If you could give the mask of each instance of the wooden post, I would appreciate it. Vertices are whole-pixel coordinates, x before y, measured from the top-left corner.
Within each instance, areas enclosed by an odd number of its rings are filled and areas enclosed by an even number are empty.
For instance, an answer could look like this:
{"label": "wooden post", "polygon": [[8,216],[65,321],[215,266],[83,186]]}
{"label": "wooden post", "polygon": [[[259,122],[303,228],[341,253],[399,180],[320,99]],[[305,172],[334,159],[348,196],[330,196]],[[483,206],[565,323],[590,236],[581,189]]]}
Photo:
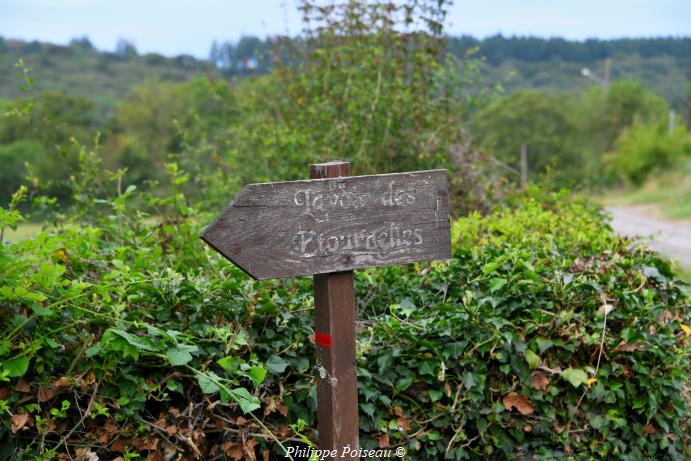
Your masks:
{"label": "wooden post", "polygon": [[608,93],[609,88],[611,79],[611,75],[612,59],[610,58],[606,58],[603,65],[604,69],[603,77],[604,83],[603,82],[604,93]]}
{"label": "wooden post", "polygon": [[[352,271],[314,275],[315,323],[315,335],[322,339],[317,341],[317,405],[318,441],[320,450],[337,450],[337,458],[343,454],[344,447],[349,447],[353,452],[359,449],[358,399],[356,365],[355,310],[354,280]],[[310,165],[310,179],[330,178],[350,175],[349,162],[336,162]]]}
{"label": "wooden post", "polygon": [[527,186],[528,168],[528,145],[525,143],[521,144],[520,157],[520,184],[521,190],[525,190]]}
{"label": "wooden post", "polygon": [[318,441],[321,454],[330,453],[333,457],[323,459],[359,459],[359,430],[356,362],[355,305],[353,270],[430,260],[451,258],[448,180],[446,170],[435,170],[350,177],[349,162],[331,162],[310,165],[310,180],[251,184],[246,185],[204,231],[200,236],[206,243],[255,279],[281,278],[314,275],[316,365]]}

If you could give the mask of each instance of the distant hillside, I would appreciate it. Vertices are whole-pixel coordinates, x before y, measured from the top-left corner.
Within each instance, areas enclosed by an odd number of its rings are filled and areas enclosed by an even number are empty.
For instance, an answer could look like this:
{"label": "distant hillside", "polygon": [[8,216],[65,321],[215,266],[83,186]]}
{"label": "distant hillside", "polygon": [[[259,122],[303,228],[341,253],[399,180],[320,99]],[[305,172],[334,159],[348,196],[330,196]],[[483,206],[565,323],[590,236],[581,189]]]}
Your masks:
{"label": "distant hillside", "polygon": [[[466,57],[471,50],[476,50],[471,57],[479,59],[484,82],[488,86],[500,81],[508,91],[523,88],[531,88],[543,90],[569,91],[586,89],[595,83],[581,75],[581,70],[585,67],[602,76],[603,59],[612,58],[611,79],[624,79],[638,81],[667,99],[673,106],[680,108],[685,105],[691,71],[691,37],[681,38],[668,37],[604,40],[591,39],[583,41],[571,41],[559,38],[509,37],[498,35],[480,40],[470,36],[448,37],[447,51],[458,57]],[[227,75],[240,76],[265,72],[270,66],[269,42],[253,37],[246,37],[235,43],[213,43],[209,58]]]}
{"label": "distant hillside", "polygon": [[[612,58],[612,78],[636,80],[668,99],[673,106],[680,108],[686,105],[691,69],[691,38],[667,38],[569,41],[562,39],[521,38],[496,36],[481,40],[465,36],[449,38],[448,51],[458,56],[466,56],[469,50],[478,49],[472,56],[480,60],[481,75],[488,86],[500,81],[508,91],[523,88],[561,91],[586,89],[594,83],[581,75],[581,68],[588,67],[594,72],[602,74],[602,62],[605,57]],[[139,55],[131,44],[120,42],[115,53],[95,50],[86,39],[75,40],[68,46],[0,39],[0,98],[10,99],[18,96],[23,82],[13,65],[21,58],[32,69],[38,91],[53,90],[85,95],[94,100],[98,113],[104,118],[116,102],[134,85],[148,79],[167,81],[183,81],[200,74],[223,75],[227,77],[239,77],[264,73],[270,69],[269,46],[268,41],[247,36],[236,43],[213,43],[208,61],[188,56],[169,58],[156,54]]]}
{"label": "distant hillside", "polygon": [[106,52],[95,50],[86,39],[75,40],[68,46],[55,45],[47,43],[0,39],[0,98],[11,99],[21,95],[21,86],[24,82],[15,64],[21,58],[31,69],[37,91],[59,91],[75,95],[85,95],[94,101],[97,111],[103,117],[131,87],[148,79],[167,81],[185,81],[196,75],[207,73],[217,73],[215,67],[207,61],[184,55],[173,58],[168,58],[158,54],[139,55],[134,47],[126,42],[121,42],[116,52]]}
{"label": "distant hillside", "polygon": [[668,100],[672,106],[680,109],[686,105],[691,75],[691,38],[655,38],[572,41],[558,38],[546,39],[531,37],[515,37],[507,38],[499,35],[481,40],[466,36],[449,38],[448,51],[462,57],[468,50],[477,49],[475,55],[483,60],[481,67],[483,77],[489,82],[498,81],[504,82],[507,76],[512,75],[504,85],[508,91],[521,88],[561,91],[584,89],[596,83],[581,75],[581,70],[586,67],[603,77],[603,63],[605,58],[612,59],[611,80],[624,79],[638,81]]}

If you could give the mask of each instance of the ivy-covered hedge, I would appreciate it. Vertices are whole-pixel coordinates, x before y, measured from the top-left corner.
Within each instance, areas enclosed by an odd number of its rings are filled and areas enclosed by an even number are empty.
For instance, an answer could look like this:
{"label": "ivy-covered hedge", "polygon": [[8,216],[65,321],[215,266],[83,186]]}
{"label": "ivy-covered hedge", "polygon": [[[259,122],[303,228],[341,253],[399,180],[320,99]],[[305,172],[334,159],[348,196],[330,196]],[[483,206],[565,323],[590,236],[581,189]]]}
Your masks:
{"label": "ivy-covered hedge", "polygon": [[[689,459],[689,298],[667,262],[635,242],[614,237],[600,211],[565,194],[542,196],[536,193],[488,216],[472,215],[453,224],[453,258],[447,262],[357,272],[358,359],[361,445],[366,448],[406,446],[409,460],[470,459]],[[87,199],[78,220],[32,239],[0,245],[0,459],[264,459],[284,459],[282,446],[316,440],[312,293],[310,278],[254,282],[206,247],[196,236],[212,215],[188,205],[179,189],[187,177],[169,164],[173,195],[162,198],[127,189],[106,200]],[[22,219],[15,211],[1,209],[0,228]],[[141,209],[157,210],[158,215],[142,216]]]}

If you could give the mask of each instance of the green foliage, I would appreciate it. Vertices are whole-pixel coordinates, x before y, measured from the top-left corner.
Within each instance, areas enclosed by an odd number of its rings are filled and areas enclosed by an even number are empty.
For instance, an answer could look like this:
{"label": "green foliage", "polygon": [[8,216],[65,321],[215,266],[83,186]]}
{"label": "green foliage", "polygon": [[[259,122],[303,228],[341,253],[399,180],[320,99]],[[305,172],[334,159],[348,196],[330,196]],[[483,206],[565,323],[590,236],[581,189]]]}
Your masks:
{"label": "green foliage", "polygon": [[[277,71],[266,77],[242,83],[236,91],[240,113],[245,116],[231,127],[227,136],[234,141],[225,159],[243,179],[261,179],[278,176],[288,178],[303,176],[305,162],[340,158],[353,160],[356,172],[395,171],[440,165],[447,158],[449,145],[459,141],[458,117],[461,106],[442,92],[440,55],[443,49],[443,41],[436,24],[444,17],[443,2],[423,2],[418,6],[407,8],[380,3],[352,2],[333,8],[320,8],[312,2],[303,2],[301,9],[310,22],[305,43],[293,52],[299,57],[280,65]],[[404,33],[399,30],[426,8],[430,16],[419,29]],[[246,152],[258,152],[257,156],[247,156]]]}
{"label": "green foliage", "polygon": [[497,100],[478,113],[475,122],[475,129],[482,145],[498,159],[516,170],[520,169],[519,160],[520,145],[524,143],[528,145],[530,173],[538,175],[545,175],[551,167],[556,168],[562,181],[576,180],[585,172],[581,154],[576,141],[578,134],[576,123],[569,114],[569,106],[573,104],[573,100],[563,95],[541,93],[534,91],[519,91],[511,94]]}
{"label": "green foliage", "polygon": [[[668,264],[656,254],[613,236],[598,209],[565,193],[549,195],[534,190],[486,218],[476,213],[453,223],[453,258],[448,262],[358,272],[356,277],[360,331],[357,348],[362,447],[375,448],[383,441],[406,445],[410,459],[518,458],[530,455],[559,458],[684,459],[688,445],[688,404],[682,388],[689,375],[688,301]],[[80,428],[80,443],[107,457],[102,441],[112,441],[116,431],[122,443],[111,446],[110,456],[143,453],[162,435],[156,426],[188,435],[199,451],[210,456],[237,448],[284,453],[273,439],[219,439],[212,426],[195,426],[207,434],[191,431],[188,425],[223,418],[236,431],[263,425],[279,440],[297,436],[315,438],[314,346],[310,342],[313,307],[310,279],[253,282],[196,238],[212,215],[189,203],[178,189],[187,175],[170,163],[171,196],[156,196],[134,189],[119,191],[117,174],[109,180],[96,163],[94,152],[84,151],[78,190],[103,188],[101,199],[74,203],[88,211],[88,219],[77,212],[61,226],[38,237],[0,246],[0,369],[6,384],[0,388],[9,412],[27,419],[0,419],[0,449],[4,457],[36,458],[39,452],[61,453],[74,430]],[[43,390],[27,400],[26,387]],[[302,419],[300,431],[285,428]],[[195,452],[181,440],[178,450]]]}
{"label": "green foliage", "polygon": [[134,87],[118,105],[111,123],[112,132],[104,144],[102,156],[111,167],[128,168],[127,182],[139,184],[148,179],[163,179],[164,164],[168,153],[181,151],[187,143],[202,141],[208,142],[212,132],[223,130],[226,124],[234,121],[235,102],[229,88],[222,83],[203,78],[197,78],[184,83],[159,82],[151,80]]}
{"label": "green foliage", "polygon": [[[303,2],[302,10],[308,20],[305,39],[263,41],[246,36],[236,44],[216,44],[212,59],[225,73],[248,77],[230,82],[219,81],[209,65],[184,56],[170,59],[155,55],[140,56],[126,40],[119,44],[117,53],[99,53],[85,39],[76,39],[67,47],[11,41],[0,55],[0,65],[9,68],[22,56],[33,70],[26,86],[8,72],[0,81],[13,98],[21,85],[31,96],[8,103],[4,111],[16,115],[0,124],[0,155],[9,161],[0,176],[5,201],[18,185],[31,183],[23,177],[40,178],[49,194],[66,201],[65,182],[79,157],[70,141],[73,136],[82,144],[90,141],[93,127],[103,132],[101,154],[106,168],[127,169],[124,183],[140,185],[146,180],[163,180],[163,166],[169,153],[205,152],[192,160],[217,169],[217,179],[230,183],[230,192],[239,184],[279,177],[288,179],[303,177],[303,162],[337,158],[353,159],[358,172],[387,171],[455,165],[454,194],[460,209],[485,208],[503,195],[496,190],[496,177],[508,173],[483,163],[466,134],[479,138],[487,153],[514,167],[521,142],[529,143],[532,179],[547,177],[557,181],[601,185],[617,179],[602,176],[602,154],[612,150],[621,130],[635,122],[654,123],[666,116],[666,103],[639,84],[615,80],[607,94],[580,75],[581,67],[609,54],[615,56],[615,78],[637,80],[667,96],[674,90],[674,107],[682,106],[686,84],[683,73],[660,71],[680,64],[688,39],[593,41],[584,44],[555,40],[492,37],[479,42],[468,37],[444,37],[439,28],[447,6],[430,0],[410,8],[354,2],[338,8],[322,8],[318,2]],[[484,103],[489,83],[499,81],[509,92],[522,88],[561,91],[569,94],[518,92],[490,105],[475,122],[474,114]],[[563,51],[564,62],[540,61]],[[638,57],[629,55],[636,45],[644,48]],[[24,168],[25,157],[35,166],[32,172]],[[582,98],[569,93],[572,89],[586,94]],[[641,59],[652,60],[650,66],[641,66]],[[192,163],[183,165],[193,174]],[[66,154],[55,158],[52,151]],[[68,82],[57,77],[72,76]]]}
{"label": "green foliage", "polygon": [[[283,458],[287,442],[315,443],[316,404],[312,285],[309,278],[254,282],[199,240],[199,232],[244,182],[303,177],[307,162],[341,157],[353,160],[357,172],[377,172],[453,165],[454,199],[462,187],[487,200],[479,203],[488,214],[473,213],[453,223],[453,256],[449,261],[357,272],[356,276],[358,333],[357,356],[362,447],[406,446],[410,460],[469,459],[686,459],[689,454],[689,311],[684,286],[667,262],[638,243],[614,236],[600,210],[564,191],[550,195],[532,187],[521,195],[504,197],[506,208],[496,208],[495,171],[486,170],[459,128],[484,95],[455,89],[458,78],[455,62],[441,60],[444,2],[416,2],[403,9],[389,3],[350,2],[340,10],[303,2],[303,11],[313,24],[301,59],[286,62],[270,75],[246,80],[235,86],[200,80],[176,85],[151,81],[135,89],[121,105],[101,153],[98,135],[92,149],[78,139],[57,150],[70,174],[63,181],[70,198],[59,207],[48,197],[36,200],[48,210],[46,229],[34,238],[5,243],[3,232],[24,220],[19,207],[28,190],[20,187],[0,217],[0,459],[109,458]],[[552,138],[570,126],[570,116],[532,96],[518,95],[540,109],[546,149],[558,149]],[[629,106],[658,108],[631,86],[613,91],[609,127],[636,122],[625,118]],[[46,139],[67,139],[42,122],[40,97],[34,96],[11,112]],[[134,63],[141,57],[125,42],[113,62]],[[90,54],[90,47],[75,42],[72,52]],[[25,51],[40,54],[43,45],[35,43]],[[42,187],[40,179],[31,180],[34,194]],[[510,104],[508,113],[519,112],[522,105]],[[160,167],[154,175],[146,170],[152,163]],[[409,20],[424,17],[420,27]]]}
{"label": "green foliage", "polygon": [[663,171],[691,160],[691,133],[682,125],[677,127],[674,132],[670,134],[666,123],[662,124],[646,124],[638,123],[623,130],[616,141],[613,152],[609,153],[605,160],[611,170],[611,174],[637,185],[641,184],[648,178],[651,173]]}
{"label": "green foliage", "polygon": [[[332,9],[321,9],[313,2],[303,2],[302,8],[313,29],[307,40],[307,54],[299,62],[297,72],[282,72],[285,95],[283,112],[291,130],[302,132],[307,138],[308,146],[318,146],[319,159],[340,158],[352,159],[357,168],[363,171],[391,171],[395,168],[415,169],[441,163],[445,159],[444,142],[449,142],[451,124],[458,121],[454,114],[459,106],[437,93],[434,78],[441,68],[438,59],[442,51],[443,43],[437,25],[444,17],[444,2],[423,2],[417,7],[392,7],[383,3],[354,2]],[[427,17],[420,29],[404,34],[397,30],[397,26],[410,25],[415,17]],[[428,17],[418,13],[426,8]]]}
{"label": "green foliage", "polygon": [[13,101],[0,116],[2,120],[0,127],[0,159],[4,167],[0,171],[0,201],[5,202],[13,192],[21,186],[30,184],[37,188],[39,181],[45,193],[65,199],[68,194],[66,182],[72,170],[76,165],[76,158],[71,152],[73,144],[86,141],[90,135],[89,131],[93,126],[92,104],[86,98],[69,96],[61,93],[49,92],[38,97],[35,93],[34,81],[29,68],[20,60],[16,65],[23,73],[27,97]]}
{"label": "green foliage", "polygon": [[[153,436],[139,427],[160,400],[185,409],[187,389],[201,399],[203,394],[217,394],[223,407],[248,414],[260,407],[258,396],[244,388],[259,389],[266,379],[267,369],[284,371],[287,363],[275,356],[260,359],[247,339],[256,337],[250,320],[254,314],[240,313],[255,284],[233,270],[231,278],[218,273],[211,284],[199,270],[209,256],[197,238],[200,217],[175,190],[183,176],[173,164],[169,165],[173,195],[161,198],[118,189],[119,175],[109,179],[100,168],[93,152],[83,151],[81,177],[74,177],[76,195],[103,187],[103,198],[78,199],[73,202],[89,215],[89,225],[78,212],[54,234],[44,233],[35,238],[0,247],[0,312],[3,335],[0,350],[0,378],[15,387],[18,378],[42,388],[37,400],[28,403],[20,390],[2,394],[16,415],[35,414],[26,420],[3,419],[0,429],[4,457],[27,457],[58,446],[69,438],[78,419],[93,431],[92,442],[105,417],[126,438],[130,451],[143,449],[132,436]],[[20,217],[2,208],[0,226],[14,225]],[[233,356],[235,366],[218,367],[213,360]],[[159,210],[158,218],[147,218],[138,211],[143,207]],[[55,431],[57,420],[67,420],[71,426]],[[64,399],[62,404],[50,406],[59,393]],[[28,442],[36,435],[41,438],[38,447]],[[34,425],[53,430],[27,430]],[[93,405],[92,420],[85,421],[86,416]],[[271,358],[266,369],[261,364]]]}
{"label": "green foliage", "polygon": [[636,81],[616,81],[611,84],[607,93],[600,87],[595,87],[584,95],[580,103],[576,108],[583,136],[587,136],[592,147],[601,154],[611,149],[622,130],[636,123],[650,124],[667,120],[669,106],[666,101]]}
{"label": "green foliage", "polygon": [[128,43],[124,40],[118,53],[100,51],[93,48],[83,39],[74,39],[69,46],[65,46],[36,42],[29,43],[18,40],[7,40],[0,46],[0,98],[15,98],[23,96],[20,87],[21,79],[17,79],[12,66],[22,58],[30,68],[34,69],[38,93],[52,91],[73,96],[89,97],[93,102],[96,119],[101,123],[105,122],[115,105],[132,87],[151,79],[172,82],[182,82],[203,74],[216,75],[214,67],[208,62],[188,56],[169,58],[155,54],[136,55],[136,50],[127,47]]}
{"label": "green foliage", "polygon": [[[628,171],[650,170],[651,162],[659,162],[660,169],[671,164],[665,156],[680,157],[676,153],[668,152],[672,147],[651,147],[651,141],[643,142],[643,135],[635,138],[629,133],[639,133],[634,126],[656,126],[662,133],[662,123],[667,124],[668,106],[663,99],[637,83],[626,81],[614,81],[606,94],[600,86],[579,97],[572,93],[554,94],[531,91],[518,91],[498,99],[479,112],[474,120],[474,131],[486,151],[517,172],[520,146],[525,142],[528,146],[529,169],[531,181],[552,181],[561,185],[583,184],[593,186],[611,184],[623,177],[630,177]],[[615,161],[606,161],[618,168],[621,174],[606,174],[604,154],[613,149],[616,142],[628,152],[638,148],[639,153],[619,155]],[[680,129],[673,142],[683,141],[687,135]],[[683,144],[675,150],[684,151]]]}
{"label": "green foliage", "polygon": [[42,164],[42,166],[48,166],[52,162],[48,161],[41,162],[36,160],[45,160],[49,155],[40,143],[33,141],[24,140],[8,144],[0,145],[0,164],[4,165],[0,171],[0,199],[4,204],[16,189],[26,182],[25,178],[27,174],[25,164]]}
{"label": "green foliage", "polygon": [[613,56],[617,57],[622,55],[637,54],[644,56],[668,56],[680,59],[687,59],[691,50],[691,44],[687,38],[663,37],[654,39],[648,38],[627,38],[608,40],[602,40],[593,38],[582,41],[572,41],[557,37],[546,39],[531,36],[515,37],[504,37],[500,35],[494,35],[481,40],[468,36],[454,37],[449,40],[449,48],[453,51],[465,49],[478,46],[485,49],[483,53],[489,61],[496,63],[509,59],[531,62],[548,61],[558,59],[583,63],[587,63]]}

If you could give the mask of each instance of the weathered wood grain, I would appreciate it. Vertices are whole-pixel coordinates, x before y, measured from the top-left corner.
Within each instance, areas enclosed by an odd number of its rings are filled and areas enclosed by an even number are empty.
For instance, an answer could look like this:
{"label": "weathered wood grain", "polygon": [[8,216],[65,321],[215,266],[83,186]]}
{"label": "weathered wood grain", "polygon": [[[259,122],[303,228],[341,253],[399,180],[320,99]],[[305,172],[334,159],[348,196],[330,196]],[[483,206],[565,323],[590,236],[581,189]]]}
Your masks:
{"label": "weathered wood grain", "polygon": [[256,279],[280,278],[400,264],[424,260],[446,259],[450,257],[450,227],[447,174],[444,169],[414,172],[247,185],[201,235],[202,239],[250,275]]}

